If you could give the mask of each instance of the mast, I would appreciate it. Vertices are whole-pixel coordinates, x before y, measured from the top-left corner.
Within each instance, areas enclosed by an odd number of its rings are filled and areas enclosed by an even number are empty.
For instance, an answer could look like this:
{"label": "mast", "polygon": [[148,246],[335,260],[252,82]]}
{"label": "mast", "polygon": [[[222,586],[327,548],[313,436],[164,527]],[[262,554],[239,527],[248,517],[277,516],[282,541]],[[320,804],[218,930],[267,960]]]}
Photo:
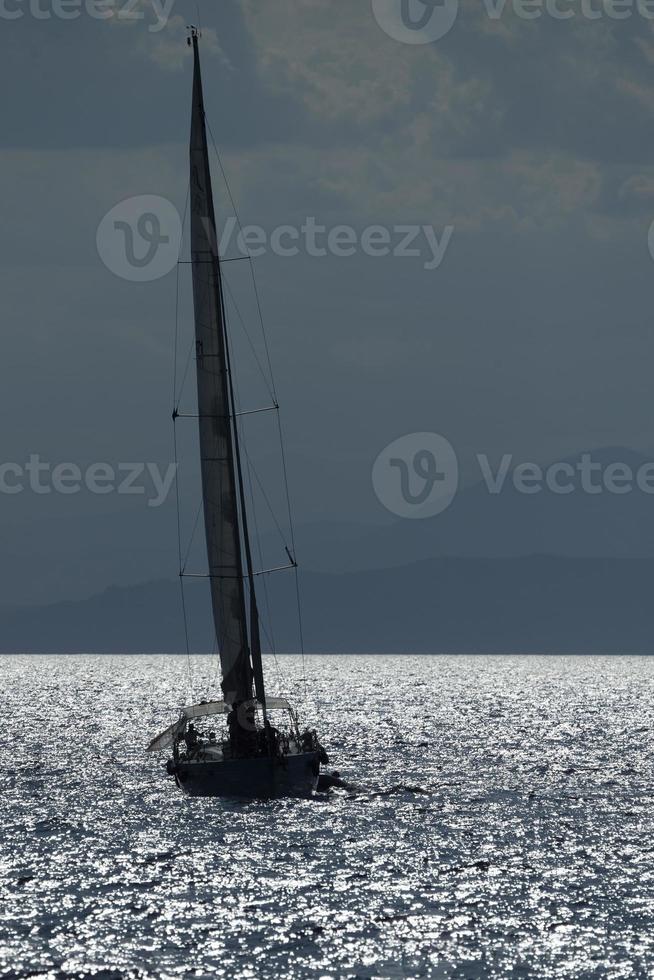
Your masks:
{"label": "mast", "polygon": [[[209,158],[197,30],[191,28],[194,59],[193,101],[190,154],[191,248],[195,318],[198,407],[204,512],[213,615],[222,668],[224,697],[228,703],[237,704],[252,700],[254,690],[265,711],[265,698],[256,596],[248,527],[229,347]],[[249,638],[246,604],[243,550],[249,586]]]}

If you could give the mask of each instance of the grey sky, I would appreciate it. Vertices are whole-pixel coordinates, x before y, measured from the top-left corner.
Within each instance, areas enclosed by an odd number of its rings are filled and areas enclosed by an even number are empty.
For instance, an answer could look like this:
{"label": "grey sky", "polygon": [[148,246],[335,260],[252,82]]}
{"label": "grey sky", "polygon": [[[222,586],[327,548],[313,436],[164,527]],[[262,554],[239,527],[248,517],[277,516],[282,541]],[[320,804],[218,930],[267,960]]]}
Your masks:
{"label": "grey sky", "polygon": [[[371,490],[370,467],[383,446],[409,431],[440,431],[455,445],[463,466],[476,451],[545,460],[596,447],[622,445],[650,452],[654,446],[650,417],[654,267],[646,239],[654,214],[654,24],[643,17],[524,21],[508,10],[492,21],[477,0],[464,0],[453,31],[436,43],[416,47],[396,42],[379,29],[368,0],[225,0],[201,3],[207,110],[243,220],[270,229],[314,217],[325,226],[419,223],[456,229],[442,266],[430,272],[415,258],[262,257],[256,265],[288,441],[294,497],[300,521],[385,522],[388,518]],[[143,0],[143,21],[36,19],[23,3],[24,17],[0,24],[0,83],[6,94],[0,138],[4,209],[0,247],[3,303],[2,457],[20,462],[35,452],[52,461],[171,460],[170,414],[175,273],[151,284],[129,283],[111,274],[97,256],[97,224],[118,201],[139,194],[162,194],[184,211],[191,70],[184,43],[185,23],[197,19],[195,3],[176,2],[167,28],[154,32],[151,7]],[[167,540],[171,513],[147,514],[142,501],[86,496],[65,500],[26,495],[0,498],[0,524],[18,549],[17,530],[66,517],[69,554],[56,559],[63,568],[81,560],[88,527],[112,515],[114,534],[126,509]],[[58,573],[49,568],[33,600],[85,591],[73,574],[57,592]],[[190,290],[182,272],[182,328],[190,339]],[[30,602],[29,561],[25,559],[14,597]],[[261,403],[251,370],[244,365],[242,398]],[[126,563],[135,544],[136,517],[120,544]],[[110,584],[115,571],[98,572],[93,585]],[[261,453],[269,436],[254,432],[254,449]]]}

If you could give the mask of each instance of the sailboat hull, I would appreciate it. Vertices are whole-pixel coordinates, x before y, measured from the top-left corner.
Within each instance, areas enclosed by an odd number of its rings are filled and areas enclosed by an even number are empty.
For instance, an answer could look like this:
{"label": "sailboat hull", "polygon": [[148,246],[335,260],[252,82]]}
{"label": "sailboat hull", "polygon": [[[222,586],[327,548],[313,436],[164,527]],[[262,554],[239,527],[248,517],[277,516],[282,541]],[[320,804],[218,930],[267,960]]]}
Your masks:
{"label": "sailboat hull", "polygon": [[189,797],[218,797],[256,799],[265,799],[281,797],[308,797],[317,789],[320,766],[318,753],[303,753],[274,759],[268,758],[238,759],[215,762],[202,761],[177,763],[174,768],[174,775],[178,785]]}

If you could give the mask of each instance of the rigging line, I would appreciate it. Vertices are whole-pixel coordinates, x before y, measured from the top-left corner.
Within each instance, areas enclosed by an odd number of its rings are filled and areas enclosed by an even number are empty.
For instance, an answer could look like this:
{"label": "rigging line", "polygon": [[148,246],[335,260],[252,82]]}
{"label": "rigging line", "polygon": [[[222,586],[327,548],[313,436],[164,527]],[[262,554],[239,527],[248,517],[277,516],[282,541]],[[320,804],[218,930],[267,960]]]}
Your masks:
{"label": "rigging line", "polygon": [[[180,594],[183,616],[188,675],[189,693],[191,700],[193,697],[193,684],[186,599],[183,579],[181,575],[182,540],[181,535],[181,508],[178,473],[178,451],[176,426],[173,419],[173,436],[175,471],[176,505],[177,527]],[[173,380],[173,406],[176,401],[178,362],[180,297],[180,275],[178,264],[176,278],[175,326]],[[190,198],[190,181],[187,188],[182,227],[185,226]],[[180,257],[183,246],[183,234],[178,257]]]}
{"label": "rigging line", "polygon": [[195,346],[195,339],[192,338],[189,345],[189,350],[186,361],[184,372],[179,390],[179,397],[177,401],[177,391],[176,393],[175,410],[179,415],[178,410],[180,406],[189,371],[193,353]]}
{"label": "rigging line", "polygon": [[178,266],[181,262],[181,257],[184,241],[184,229],[186,225],[186,219],[187,219],[190,201],[190,179],[187,185],[186,198],[184,212],[182,219],[182,238],[180,242],[180,249],[178,255]]}
{"label": "rigging line", "polygon": [[[243,435],[243,423],[238,421],[241,415],[235,415],[234,423],[240,431],[239,442],[242,450],[245,454],[248,472],[248,486],[252,509],[252,514],[258,553],[261,567],[264,567],[262,548],[257,516],[257,511],[252,479],[253,465]],[[277,672],[278,683],[282,682],[274,637],[273,623],[266,576],[262,574],[262,585],[264,593],[264,601],[270,629],[270,634],[265,623],[259,615],[259,625],[270,646]],[[241,402],[237,377],[233,373],[231,377],[235,408],[240,408]],[[229,327],[229,316],[225,326]],[[247,587],[251,587],[249,581]]]}
{"label": "rigging line", "polygon": [[[277,404],[276,390],[265,326],[259,292],[254,271],[253,263],[250,256],[250,266],[254,290],[269,368],[273,399]],[[223,163],[211,127],[210,123],[205,114],[205,122],[221,171],[228,194],[239,228],[242,234],[242,225]],[[278,425],[284,472],[292,545],[295,552],[294,532],[286,463],[283,439],[283,432],[280,418],[278,413]]]}
{"label": "rigging line", "polygon": [[269,372],[275,398],[277,402],[274,375],[270,351],[267,335],[264,322],[262,307],[258,286],[254,269],[253,259],[249,255],[249,264],[260,324],[262,333]]}
{"label": "rigging line", "polygon": [[176,271],[176,287],[175,310],[174,354],[173,363],[173,406],[175,409],[177,402],[177,382],[178,360],[179,321],[180,299],[180,274],[178,265]]}
{"label": "rigging line", "polygon": [[[246,491],[244,486],[239,423],[236,415],[239,405],[235,389],[236,381],[232,368],[230,345],[231,340],[229,317],[223,290],[220,264],[217,260],[216,268],[220,309],[222,316],[222,337],[224,348],[228,399],[232,417],[231,435],[234,455],[237,497],[236,510],[238,515],[240,503],[241,529],[241,542],[245,552],[245,556],[250,599],[249,620],[249,638],[246,623],[246,614],[243,608],[245,636],[249,639],[250,657],[255,694],[262,704],[264,720],[267,720],[264,671],[261,651],[260,628],[260,618],[257,605],[246,501]],[[239,569],[242,573],[242,564]]]}
{"label": "rigging line", "polygon": [[[284,483],[288,514],[292,552],[292,559],[294,563],[296,604],[297,608],[298,630],[305,696],[305,701],[308,696],[308,685],[306,673],[306,657],[304,637],[304,629],[299,571],[297,564],[296,544],[289,483],[280,413],[278,408],[277,414]],[[283,543],[286,548],[286,538],[274,511],[261,480],[248,452],[246,443],[242,442],[242,447],[250,471],[254,476]]]}
{"label": "rigging line", "polygon": [[211,698],[212,692],[216,690],[218,677],[221,671],[220,658],[217,656],[218,652],[218,643],[215,631],[212,631],[213,633],[212,647],[211,645],[212,652],[210,656],[209,671],[209,677],[211,678],[213,657],[217,657],[215,668],[213,671],[213,679],[211,679],[208,691],[209,698]]}
{"label": "rigging line", "polygon": [[193,528],[184,558],[183,564],[180,569],[180,573],[183,575],[186,571],[191,551],[203,508],[202,502],[200,502],[197,512]]}
{"label": "rigging line", "polygon": [[[306,703],[308,695],[308,686],[306,673],[306,661],[301,593],[293,512],[291,501],[289,480],[283,429],[281,418],[281,412],[278,406],[276,414],[277,418],[280,449],[282,465],[292,551],[292,560],[295,564],[294,574],[295,578],[298,628],[304,685],[304,699]],[[263,317],[262,309],[258,287],[252,261],[250,261],[252,280],[263,337],[265,350],[270,373],[274,403],[278,405],[278,401],[268,342]]]}
{"label": "rigging line", "polygon": [[[282,541],[286,547],[285,540],[283,532],[278,523],[273,509],[266,495],[265,490],[249,455],[247,451],[247,447],[242,442],[242,447],[245,453],[249,472],[251,487],[250,493],[253,494],[252,483],[252,474],[254,473],[258,485],[279,532]],[[276,649],[272,645],[274,642],[274,633],[271,639],[272,652],[280,688],[285,686],[286,682],[286,677],[281,668]],[[273,620],[270,606],[268,589],[266,579],[266,575],[262,573],[262,581],[271,631],[273,627]],[[306,688],[306,670],[303,658],[303,672],[305,680],[305,690]],[[263,567],[263,561],[261,557],[261,548],[259,539],[259,547],[260,559]],[[297,573],[297,567],[289,564],[289,568],[293,567]],[[255,523],[256,521],[256,508],[254,508]]]}
{"label": "rigging line", "polygon": [[184,630],[186,649],[189,684],[189,692],[192,699],[193,696],[192,667],[191,662],[188,620],[184,582],[182,574],[182,542],[181,519],[181,507],[179,487],[178,468],[178,453],[176,425],[173,421],[174,458],[176,470],[175,476],[176,498],[177,522],[178,552],[180,589],[184,626]]}
{"label": "rigging line", "polygon": [[180,300],[180,268],[179,257],[181,256],[183,248],[183,230],[185,226],[188,210],[190,195],[190,181],[187,188],[184,212],[182,220],[182,236],[178,256],[178,262],[176,268],[176,289],[175,312],[175,333],[173,387],[173,404],[175,407],[177,400],[178,355]]}
{"label": "rigging line", "polygon": [[[270,600],[268,584],[265,575],[261,577],[265,608],[270,631],[270,651],[274,658],[277,659],[277,651],[275,637],[274,625]],[[255,529],[257,536],[259,535],[258,524],[252,491],[252,484],[250,483]],[[259,557],[262,562],[262,550],[260,537],[258,537],[258,547]]]}
{"label": "rigging line", "polygon": [[[271,638],[266,628],[265,622],[260,622],[261,628],[265,636],[269,643],[272,643]],[[279,667],[277,663],[277,659],[275,655],[274,659],[277,666],[278,672],[279,674]]]}
{"label": "rigging line", "polygon": [[[247,446],[242,441],[242,447],[247,461],[250,478],[254,475],[262,495],[279,533],[283,544],[287,549],[286,540],[283,531],[280,526],[261,480],[247,450]],[[278,679],[281,683],[285,682],[285,677],[281,675],[281,670],[276,651],[273,647],[273,654],[278,675]],[[300,638],[303,661],[303,672],[305,680],[305,691],[306,689],[306,673],[304,656],[303,635],[301,631]],[[263,574],[262,579],[264,590],[264,596],[268,604],[268,593],[267,589],[266,576]],[[296,577],[296,596],[299,584],[297,573],[297,566],[294,566]],[[272,616],[269,610],[269,619],[272,631]],[[302,629],[301,616],[300,618],[300,632]],[[262,568],[263,566],[263,560],[261,559]],[[255,510],[255,521],[256,519],[256,508]],[[251,487],[251,493],[253,493],[252,486]]]}
{"label": "rigging line", "polygon": [[[186,420],[191,419],[195,420],[204,419],[226,419],[231,418],[231,415],[204,414],[206,415],[183,414],[177,413],[176,418]],[[234,417],[237,418],[273,412],[279,408],[275,405],[271,405],[263,408],[246,411],[237,412]]]}
{"label": "rigging line", "polygon": [[188,617],[183,577],[180,576],[180,591],[183,615],[187,656],[189,695],[189,704],[194,702],[193,678],[188,629]]}
{"label": "rigging line", "polygon": [[288,475],[288,467],[287,463],[283,430],[281,418],[281,412],[278,410],[276,414],[279,438],[285,493],[289,526],[290,537],[294,560],[297,560],[295,532],[292,503],[291,505],[290,485]]}
{"label": "rigging line", "polygon": [[[216,580],[222,581],[231,580],[242,580],[247,582],[248,576],[231,575],[206,573],[190,573],[185,571],[181,574],[183,578],[193,579]],[[287,565],[253,571],[253,578],[259,578],[263,576],[268,576],[274,573],[289,570],[295,568],[295,564],[287,564]]]}
{"label": "rigging line", "polygon": [[[278,425],[283,466],[292,545],[293,549],[293,560],[296,561],[295,538],[286,459],[280,413],[278,412]],[[253,284],[267,357],[271,375],[272,392],[275,403],[277,403],[276,391],[262,309],[256,278],[252,261],[250,261],[250,266]],[[301,608],[301,596],[298,569],[296,565],[295,572],[299,635],[305,687],[305,699],[307,695],[306,665],[304,643],[304,631]],[[218,148],[209,122],[205,115],[205,121],[222,174],[239,228],[242,234],[242,225],[240,219]]]}
{"label": "rigging line", "polygon": [[[254,494],[250,461],[249,457],[246,452],[249,489],[258,555],[260,564],[260,567],[264,567],[262,547],[258,521],[256,504]],[[269,598],[268,584],[267,584],[265,574],[262,578],[262,586],[264,594],[264,602],[270,628],[270,643],[272,656],[276,659],[276,648],[274,636],[274,629]],[[243,439],[241,443],[243,446]]]}
{"label": "rigging line", "polygon": [[[182,236],[178,256],[178,260],[176,268],[176,292],[175,315],[175,337],[174,360],[173,404],[174,408],[178,408],[177,393],[178,361],[179,327],[179,320],[181,293],[180,275],[181,255],[183,251],[184,241],[184,229],[186,225],[187,218],[190,200],[190,181],[187,186],[185,205],[182,220]],[[180,397],[184,386],[188,369],[188,362],[184,375]]]}
{"label": "rigging line", "polygon": [[[220,260],[221,264],[243,261],[251,261],[251,257],[248,255],[244,255],[244,256],[228,258],[221,257]],[[177,264],[180,265],[191,265],[202,264],[213,265],[213,259],[195,263],[193,260],[179,260]]]}
{"label": "rigging line", "polygon": [[[274,626],[268,586],[265,575],[261,575],[261,579],[264,596],[265,607],[270,633],[266,627],[266,622],[261,620],[260,624],[263,632],[269,644],[275,667],[279,689],[283,688],[285,681],[277,654],[274,632]],[[243,438],[241,438],[241,445],[245,453],[247,463],[249,490],[252,507],[252,512],[258,551],[260,567],[264,567],[263,555],[258,523],[256,503],[254,493],[252,474],[254,468]],[[257,475],[257,481],[261,487],[261,484]],[[238,387],[236,391],[238,398]]]}
{"label": "rigging line", "polygon": [[304,631],[299,570],[297,562],[297,554],[293,512],[291,499],[283,429],[280,410],[277,415],[280,449],[282,460],[283,477],[285,490],[293,559],[295,563],[295,579],[299,637],[305,690],[305,701],[308,693],[306,671],[306,661],[304,637]]}
{"label": "rigging line", "polygon": [[[270,381],[274,400],[277,401],[274,377],[269,347],[265,327],[262,310],[262,306],[253,265],[252,257],[248,256],[254,292],[256,300],[270,377]],[[216,155],[231,204],[238,224],[239,230],[242,235],[243,229],[238,210],[236,206],[227,175],[209,122],[205,117],[207,128],[210,135],[214,151]]]}
{"label": "rigging line", "polygon": [[299,570],[296,565],[294,572],[295,572],[296,596],[298,620],[298,626],[304,686],[304,699],[306,703],[308,696],[308,686],[306,672],[306,660],[304,638],[304,627],[303,620]]}
{"label": "rigging line", "polygon": [[243,449],[248,463],[256,480],[257,484],[266,504],[285,548],[287,547],[287,541],[282,528],[268,497],[262,482],[247,450],[247,446],[243,445]]}
{"label": "rigging line", "polygon": [[274,381],[267,376],[258,356],[256,349],[245,324],[245,322],[235,298],[234,294],[226,278],[224,276],[223,281],[235,310],[244,333],[247,339],[260,373],[273,402],[277,405],[277,400],[274,387]]}

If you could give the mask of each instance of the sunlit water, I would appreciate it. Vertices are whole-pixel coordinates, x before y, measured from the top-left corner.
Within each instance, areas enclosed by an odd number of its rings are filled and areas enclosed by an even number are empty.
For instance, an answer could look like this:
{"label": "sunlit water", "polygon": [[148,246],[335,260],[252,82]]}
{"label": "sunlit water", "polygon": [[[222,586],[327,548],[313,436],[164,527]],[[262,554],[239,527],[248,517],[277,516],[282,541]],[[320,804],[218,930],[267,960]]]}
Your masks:
{"label": "sunlit water", "polygon": [[[175,717],[172,709],[188,698],[187,662],[173,658],[0,658],[2,737],[0,765],[0,976],[5,977],[465,977],[646,977],[654,975],[653,658],[308,658],[304,719],[319,729],[335,767],[362,786],[356,794],[339,791],[315,800],[250,803],[184,799],[162,769],[164,759],[145,756],[142,746]],[[302,661],[281,657],[281,691],[303,698]],[[205,695],[213,666],[199,659],[192,671],[196,696]]]}

